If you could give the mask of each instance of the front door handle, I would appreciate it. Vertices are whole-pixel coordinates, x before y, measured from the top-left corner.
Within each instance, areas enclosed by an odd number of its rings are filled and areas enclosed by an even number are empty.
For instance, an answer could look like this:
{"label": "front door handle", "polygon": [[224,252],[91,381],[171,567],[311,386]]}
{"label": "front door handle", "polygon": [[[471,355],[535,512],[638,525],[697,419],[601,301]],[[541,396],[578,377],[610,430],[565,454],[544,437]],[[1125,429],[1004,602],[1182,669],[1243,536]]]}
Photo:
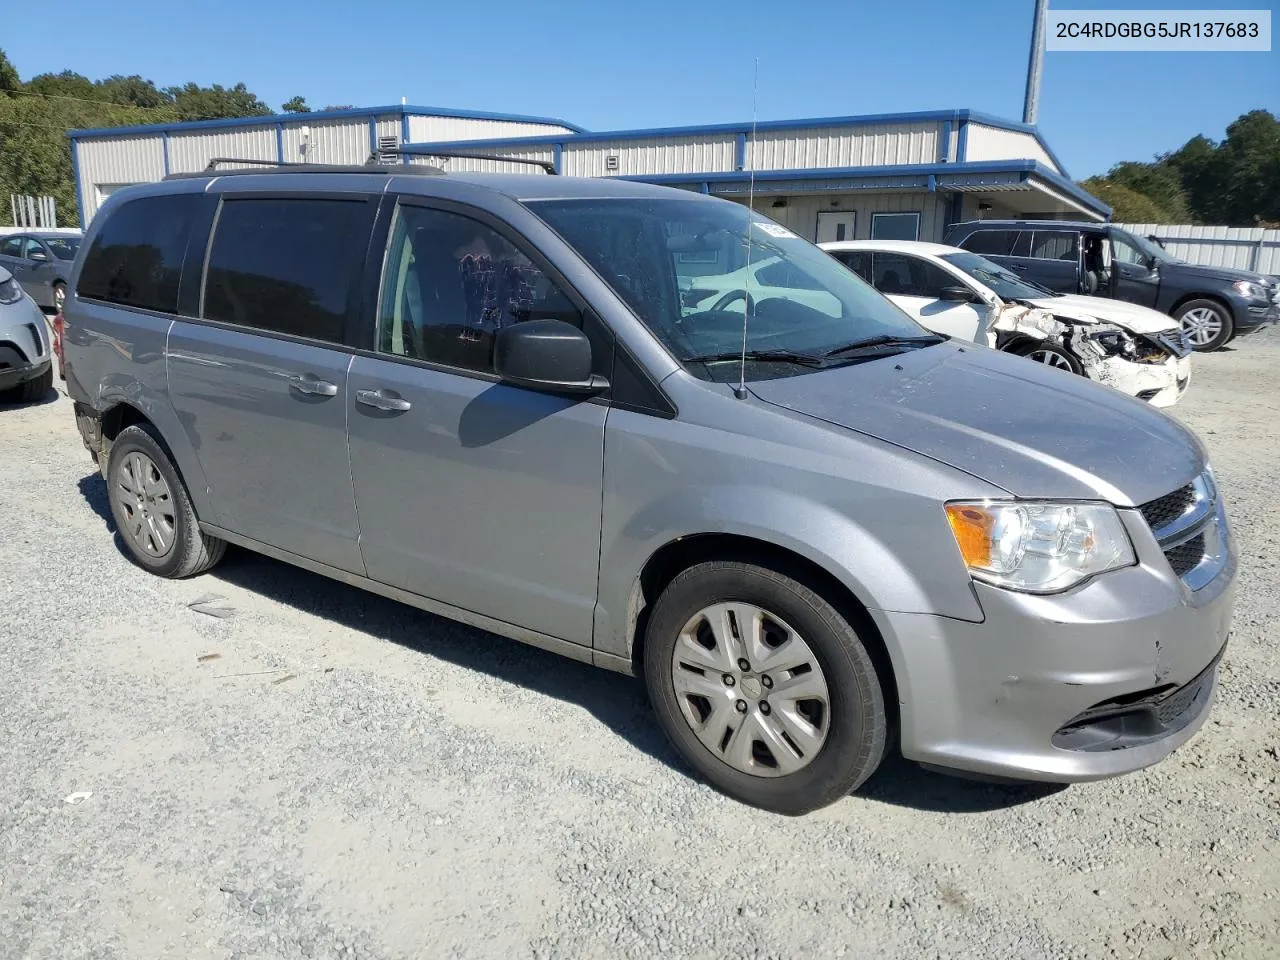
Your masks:
{"label": "front door handle", "polygon": [[356,402],[384,411],[395,412],[408,411],[411,407],[411,402],[388,391],[380,390],[356,390]]}
{"label": "front door handle", "polygon": [[313,374],[290,377],[289,382],[291,387],[304,394],[326,397],[336,396],[338,389],[336,384],[316,378]]}

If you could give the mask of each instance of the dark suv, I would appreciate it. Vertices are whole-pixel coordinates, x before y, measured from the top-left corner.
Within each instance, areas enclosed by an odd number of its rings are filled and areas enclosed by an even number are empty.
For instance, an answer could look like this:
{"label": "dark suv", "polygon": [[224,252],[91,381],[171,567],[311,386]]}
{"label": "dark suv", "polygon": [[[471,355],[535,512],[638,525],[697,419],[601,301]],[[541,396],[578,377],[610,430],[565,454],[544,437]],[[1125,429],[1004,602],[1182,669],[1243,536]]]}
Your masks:
{"label": "dark suv", "polygon": [[1174,257],[1157,244],[1109,224],[1056,221],[973,221],[952,225],[944,242],[982,255],[1012,269],[1028,279],[1058,292],[1113,298],[1155,308],[1179,320],[1189,345],[1201,352],[1215,351],[1237,336],[1280,321],[1280,285],[1266,275],[1226,267],[1189,264]]}

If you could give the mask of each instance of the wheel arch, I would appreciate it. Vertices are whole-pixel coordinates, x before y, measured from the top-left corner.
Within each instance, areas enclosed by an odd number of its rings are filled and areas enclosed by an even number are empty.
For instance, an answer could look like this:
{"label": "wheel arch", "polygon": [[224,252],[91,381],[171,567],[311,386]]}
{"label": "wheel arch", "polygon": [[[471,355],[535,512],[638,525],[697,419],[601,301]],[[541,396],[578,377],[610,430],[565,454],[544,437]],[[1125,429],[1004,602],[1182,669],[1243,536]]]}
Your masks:
{"label": "wheel arch", "polygon": [[813,590],[839,611],[854,629],[866,648],[876,669],[893,730],[897,729],[899,700],[894,659],[883,635],[869,611],[868,603],[853,589],[813,559],[784,546],[750,535],[717,532],[695,534],[670,540],[653,553],[636,576],[628,605],[626,635],[629,641],[632,673],[642,678],[645,635],[649,615],[661,591],[681,572],[699,563],[715,560],[735,560],[753,564],[785,574]]}

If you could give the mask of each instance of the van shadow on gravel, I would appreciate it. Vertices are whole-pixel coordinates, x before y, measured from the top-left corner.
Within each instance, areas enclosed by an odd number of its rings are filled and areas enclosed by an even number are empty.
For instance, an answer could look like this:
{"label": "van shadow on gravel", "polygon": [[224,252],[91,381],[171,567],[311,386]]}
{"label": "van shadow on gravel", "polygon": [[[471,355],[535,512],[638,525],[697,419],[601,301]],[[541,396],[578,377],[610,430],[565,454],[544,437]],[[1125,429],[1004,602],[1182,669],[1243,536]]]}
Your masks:
{"label": "van shadow on gravel", "polygon": [[[583,708],[628,743],[685,776],[694,776],[668,743],[657,725],[641,681],[579,662],[437,616],[320,575],[232,546],[223,561],[204,577],[219,580],[350,629],[360,631]],[[1012,807],[1047,797],[1063,788],[1045,784],[1002,784],[964,780],[928,771],[893,754],[849,802],[873,801],[933,812],[976,813]],[[113,534],[117,548],[128,558],[128,551],[115,528],[103,480],[96,471],[81,478],[77,485],[87,504]]]}

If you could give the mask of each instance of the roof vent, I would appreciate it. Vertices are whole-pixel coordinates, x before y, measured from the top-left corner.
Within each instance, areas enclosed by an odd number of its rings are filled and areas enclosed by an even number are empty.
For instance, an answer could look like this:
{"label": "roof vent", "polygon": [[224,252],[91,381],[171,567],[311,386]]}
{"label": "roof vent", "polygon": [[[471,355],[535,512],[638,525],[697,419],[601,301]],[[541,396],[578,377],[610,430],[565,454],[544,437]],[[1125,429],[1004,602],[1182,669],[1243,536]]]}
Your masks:
{"label": "roof vent", "polygon": [[610,155],[605,157],[605,164],[606,170],[613,171],[619,170],[619,157],[615,155]]}
{"label": "roof vent", "polygon": [[399,162],[399,155],[393,151],[400,145],[398,136],[393,135],[388,136],[379,136],[377,142],[377,157],[378,163],[388,164]]}

